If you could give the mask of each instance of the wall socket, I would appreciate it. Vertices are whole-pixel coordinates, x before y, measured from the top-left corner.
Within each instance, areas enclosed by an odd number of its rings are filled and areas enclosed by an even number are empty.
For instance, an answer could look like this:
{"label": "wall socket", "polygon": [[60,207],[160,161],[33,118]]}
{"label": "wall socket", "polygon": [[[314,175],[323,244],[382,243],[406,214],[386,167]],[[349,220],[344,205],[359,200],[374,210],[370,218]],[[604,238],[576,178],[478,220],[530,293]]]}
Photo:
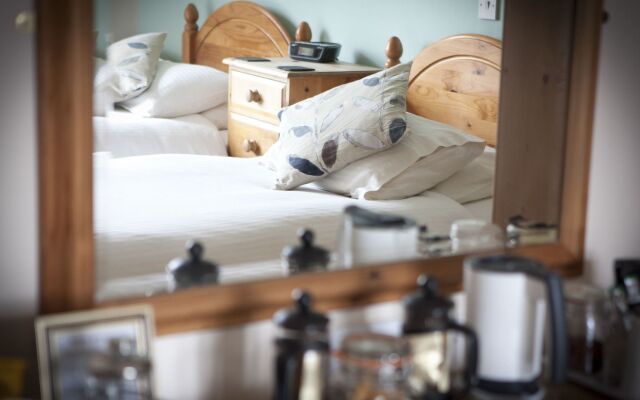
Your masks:
{"label": "wall socket", "polygon": [[479,19],[492,20],[497,20],[497,0],[478,0],[479,4],[478,15]]}

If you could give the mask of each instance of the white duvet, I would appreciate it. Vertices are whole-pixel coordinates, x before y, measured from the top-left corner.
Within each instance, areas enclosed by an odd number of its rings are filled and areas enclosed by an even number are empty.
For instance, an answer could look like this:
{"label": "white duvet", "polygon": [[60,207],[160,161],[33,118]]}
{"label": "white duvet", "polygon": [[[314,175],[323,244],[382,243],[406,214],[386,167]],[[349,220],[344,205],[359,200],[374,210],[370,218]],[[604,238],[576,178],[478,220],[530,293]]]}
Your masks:
{"label": "white duvet", "polygon": [[227,155],[226,146],[226,132],[220,131],[215,125],[202,115],[196,114],[175,118],[154,118],[140,117],[125,111],[114,111],[107,117],[93,116],[94,138],[94,152],[110,152],[113,158],[157,154],[174,154]]}
{"label": "white duvet", "polygon": [[296,231],[301,227],[313,228],[319,245],[335,250],[342,212],[347,205],[354,204],[374,210],[400,214],[414,218],[420,223],[428,225],[432,232],[447,233],[453,220],[472,216],[462,205],[443,195],[430,192],[409,199],[382,201],[362,201],[306,187],[290,191],[273,190],[271,186],[274,179],[271,172],[258,165],[257,159],[185,155],[154,155],[113,159],[101,159],[95,166],[95,226],[98,287],[109,279],[163,272],[168,260],[183,255],[185,242],[191,239],[201,240],[206,248],[206,256],[223,266],[228,265],[278,259],[283,247],[296,242]]}

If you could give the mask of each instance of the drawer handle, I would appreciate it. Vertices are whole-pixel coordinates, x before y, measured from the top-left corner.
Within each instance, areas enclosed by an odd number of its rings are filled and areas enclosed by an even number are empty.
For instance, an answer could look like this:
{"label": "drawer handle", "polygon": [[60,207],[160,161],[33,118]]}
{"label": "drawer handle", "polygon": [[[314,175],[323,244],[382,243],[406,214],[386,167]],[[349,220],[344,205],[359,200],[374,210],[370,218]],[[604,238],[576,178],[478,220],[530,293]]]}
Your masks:
{"label": "drawer handle", "polygon": [[254,90],[250,89],[247,94],[246,98],[249,103],[253,102],[260,103],[262,102],[262,98],[258,90]]}
{"label": "drawer handle", "polygon": [[258,149],[258,145],[255,139],[244,139],[243,144],[243,150],[248,153],[252,152],[257,154]]}

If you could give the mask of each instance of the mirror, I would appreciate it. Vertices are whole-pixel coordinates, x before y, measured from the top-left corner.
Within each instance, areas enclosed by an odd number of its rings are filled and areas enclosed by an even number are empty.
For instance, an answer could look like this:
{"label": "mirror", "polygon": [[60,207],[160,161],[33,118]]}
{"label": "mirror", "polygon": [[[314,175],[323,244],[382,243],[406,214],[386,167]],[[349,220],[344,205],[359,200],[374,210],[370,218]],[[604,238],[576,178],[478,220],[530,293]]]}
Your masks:
{"label": "mirror", "polygon": [[[505,245],[505,219],[494,214],[496,159],[504,149],[498,131],[502,53],[502,21],[478,20],[473,2],[453,27],[432,26],[420,33],[389,13],[414,14],[445,21],[456,11],[450,6],[424,13],[427,5],[415,4],[395,8],[388,4],[373,5],[380,21],[364,23],[360,31],[345,21],[318,26],[318,38],[311,35],[324,16],[332,14],[331,5],[308,5],[315,10],[287,10],[273,1],[264,7],[233,2],[216,8],[196,8],[179,1],[156,3],[94,1],[96,47],[94,86],[94,204],[96,301],[151,295],[190,286],[188,276],[185,284],[166,268],[173,258],[187,257],[186,242],[197,240],[202,246],[189,247],[196,264],[176,261],[172,270],[206,267],[215,277],[202,280],[203,274],[193,274],[191,284],[213,281],[224,284],[285,277],[301,271],[334,270],[378,263],[462,253]],[[343,41],[338,63],[324,64],[283,59],[293,38],[300,40]],[[555,241],[555,226],[531,228],[521,219],[512,226],[512,234],[531,234],[539,241]],[[357,133],[368,132],[349,115],[387,127],[372,137]],[[414,114],[400,118],[400,140],[391,133],[392,116],[405,109]],[[324,120],[341,120],[340,129],[324,128]],[[284,71],[278,66],[308,67],[313,71]],[[310,47],[301,55],[309,57],[323,49]],[[400,62],[414,62],[406,72],[396,66]],[[318,103],[329,96],[333,108]],[[407,90],[391,83],[404,79]],[[310,24],[300,24],[294,37],[294,27],[303,18]],[[557,218],[537,221],[557,225]],[[216,264],[202,266],[202,257]],[[303,150],[317,158],[300,157]],[[296,122],[310,120],[312,127]],[[281,115],[281,107],[292,106]],[[385,26],[372,32],[371,26]]]}

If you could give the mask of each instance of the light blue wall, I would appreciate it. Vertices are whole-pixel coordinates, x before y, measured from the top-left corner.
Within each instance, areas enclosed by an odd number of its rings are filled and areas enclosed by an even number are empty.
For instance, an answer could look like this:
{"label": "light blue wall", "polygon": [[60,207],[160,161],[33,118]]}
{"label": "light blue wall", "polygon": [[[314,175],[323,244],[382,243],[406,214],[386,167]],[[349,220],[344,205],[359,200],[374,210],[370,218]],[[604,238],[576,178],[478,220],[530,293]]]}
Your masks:
{"label": "light blue wall", "polygon": [[97,32],[96,44],[96,56],[104,57],[107,44],[106,36],[111,30],[109,25],[110,17],[110,5],[109,0],[94,0],[93,4],[94,8],[94,19],[93,23],[95,32]]}
{"label": "light blue wall", "polygon": [[[404,47],[404,60],[409,60],[425,46],[448,35],[463,33],[479,33],[502,39],[502,21],[488,21],[477,19],[477,0],[271,0],[254,0],[276,15],[282,22],[292,37],[299,22],[306,19],[313,31],[313,40],[333,41],[342,43],[341,60],[379,66],[385,62],[384,48],[389,37],[395,35],[402,40]],[[194,2],[200,13],[200,24],[204,21],[205,16],[230,0],[130,0],[138,3],[137,18],[137,32],[164,31],[168,33],[163,58],[179,60],[181,52],[181,35],[184,24],[183,11],[188,2]],[[114,39],[120,39],[118,33],[114,31]],[[109,0],[94,0],[99,4]],[[104,22],[101,15],[96,20]]]}

